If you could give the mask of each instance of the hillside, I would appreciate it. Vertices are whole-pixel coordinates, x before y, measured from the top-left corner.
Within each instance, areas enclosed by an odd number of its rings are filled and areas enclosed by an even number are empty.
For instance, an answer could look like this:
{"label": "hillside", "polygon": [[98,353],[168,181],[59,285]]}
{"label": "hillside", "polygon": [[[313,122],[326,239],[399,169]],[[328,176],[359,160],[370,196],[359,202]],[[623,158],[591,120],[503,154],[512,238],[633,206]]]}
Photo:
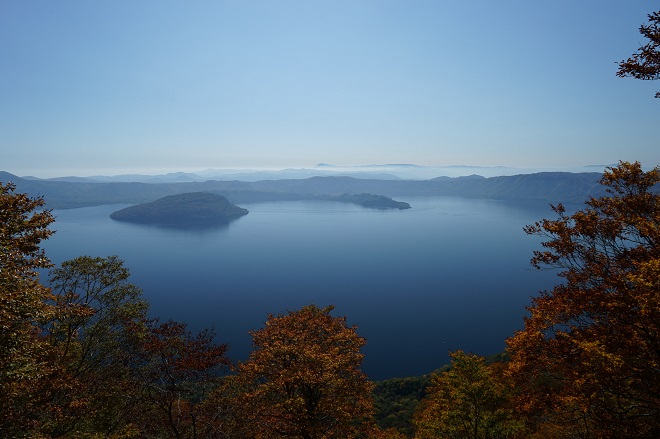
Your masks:
{"label": "hillside", "polygon": [[140,223],[164,225],[189,225],[219,223],[225,223],[248,213],[248,211],[229,202],[225,197],[215,194],[199,193],[189,193],[167,196],[152,202],[131,206],[114,212],[110,216],[113,220]]}
{"label": "hillside", "polygon": [[422,196],[456,196],[513,200],[573,203],[580,204],[590,196],[601,196],[605,193],[599,182],[601,175],[597,173],[583,173],[551,172],[486,178],[477,176],[451,178],[445,177],[428,180],[388,180],[360,179],[349,177],[315,177],[291,180],[267,180],[254,182],[209,180],[202,182],[168,183],[114,183],[80,182],[25,179],[5,172],[0,172],[0,181],[16,183],[18,191],[35,196],[43,196],[49,208],[71,208],[105,204],[142,203],[166,196],[192,192],[205,192],[223,195],[234,203],[282,200],[317,199],[332,196],[337,197],[343,194],[355,195],[365,193],[391,197]]}

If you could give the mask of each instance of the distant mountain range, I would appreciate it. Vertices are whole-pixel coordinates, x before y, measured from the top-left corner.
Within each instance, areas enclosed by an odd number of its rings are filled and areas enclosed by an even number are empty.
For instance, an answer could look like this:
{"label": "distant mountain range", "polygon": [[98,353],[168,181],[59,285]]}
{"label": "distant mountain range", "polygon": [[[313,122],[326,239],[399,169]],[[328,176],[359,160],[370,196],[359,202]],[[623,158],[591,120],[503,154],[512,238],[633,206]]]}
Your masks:
{"label": "distant mountain range", "polygon": [[[507,176],[545,172],[595,172],[602,173],[607,165],[593,165],[568,169],[517,168],[500,166],[490,167],[460,166],[423,166],[412,164],[372,164],[356,166],[344,166],[321,163],[312,168],[292,168],[277,170],[234,169],[209,169],[196,172],[174,172],[156,175],[134,174],[125,174],[110,176],[101,176],[81,177],[73,176],[49,178],[50,181],[87,182],[122,182],[167,183],[200,182],[209,180],[250,181],[294,179],[303,179],[319,176],[345,176],[362,179],[389,180],[426,180],[438,177],[458,177],[472,175],[478,175],[486,177]],[[39,180],[39,178],[23,176],[24,179]]]}
{"label": "distant mountain range", "polygon": [[371,179],[342,176],[317,176],[301,179],[262,180],[258,181],[216,180],[154,183],[136,182],[99,182],[75,179],[51,179],[45,180],[19,177],[9,173],[0,171],[0,182],[15,182],[18,191],[35,196],[43,196],[49,208],[70,208],[106,204],[136,204],[148,202],[167,196],[190,192],[205,192],[223,195],[235,204],[265,201],[312,199],[327,199],[343,195],[372,194],[395,198],[405,202],[405,197],[439,195],[527,201],[541,201],[551,203],[580,204],[590,196],[602,196],[605,192],[599,182],[602,172],[585,173],[547,172],[509,176],[487,177],[475,175],[452,178],[445,176],[425,180]]}

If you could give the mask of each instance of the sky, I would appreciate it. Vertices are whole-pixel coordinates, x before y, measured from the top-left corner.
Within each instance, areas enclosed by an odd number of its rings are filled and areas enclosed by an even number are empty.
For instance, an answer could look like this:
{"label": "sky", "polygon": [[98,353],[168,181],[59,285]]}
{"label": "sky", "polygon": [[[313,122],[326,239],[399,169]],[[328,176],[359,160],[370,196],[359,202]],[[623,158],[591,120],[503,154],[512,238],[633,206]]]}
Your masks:
{"label": "sky", "polygon": [[81,0],[0,0],[0,170],[37,177],[107,175],[233,168],[272,169],[312,167],[319,163],[346,165],[409,163],[431,166],[468,165],[472,166],[567,167],[639,160],[645,167],[660,164],[660,100],[653,97],[660,83],[616,77],[617,64],[647,42],[637,31],[660,2],[645,0],[560,0],[541,2],[525,0],[396,0],[218,0],[206,1],[132,0],[95,1]]}

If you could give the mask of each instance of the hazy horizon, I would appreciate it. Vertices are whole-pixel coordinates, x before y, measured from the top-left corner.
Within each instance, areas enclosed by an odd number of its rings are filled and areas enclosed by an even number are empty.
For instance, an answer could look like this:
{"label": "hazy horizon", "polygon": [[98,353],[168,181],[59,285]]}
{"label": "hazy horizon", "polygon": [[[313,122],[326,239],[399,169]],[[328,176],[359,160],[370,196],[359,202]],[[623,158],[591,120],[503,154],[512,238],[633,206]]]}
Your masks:
{"label": "hazy horizon", "polygon": [[312,167],[321,162],[343,165],[375,163],[411,163],[430,166],[462,165],[544,169],[575,168],[588,164],[638,160],[645,166],[658,165],[656,83],[615,77],[618,62],[631,56],[645,40],[637,31],[657,5],[639,0],[529,2],[524,0],[456,2],[379,0],[349,1],[169,1],[57,2],[37,1],[0,3],[0,135],[1,169],[15,174],[41,177],[109,175],[234,168],[279,169]]}
{"label": "hazy horizon", "polygon": [[99,169],[97,173],[91,170],[72,169],[69,173],[60,169],[38,174],[21,174],[8,169],[0,169],[22,178],[52,179],[57,178],[109,178],[134,176],[147,177],[155,177],[182,174],[189,174],[201,177],[207,176],[252,174],[277,175],[290,176],[299,173],[303,179],[307,173],[328,174],[372,174],[376,175],[386,174],[396,176],[403,179],[426,179],[441,176],[456,177],[474,175],[480,175],[486,177],[536,173],[543,172],[601,172],[606,168],[617,164],[591,164],[580,166],[542,167],[516,167],[503,165],[487,166],[457,165],[436,166],[430,165],[420,165],[412,163],[397,163],[349,165],[339,165],[324,163],[320,163],[315,165],[303,167],[257,167],[194,168],[148,169]]}

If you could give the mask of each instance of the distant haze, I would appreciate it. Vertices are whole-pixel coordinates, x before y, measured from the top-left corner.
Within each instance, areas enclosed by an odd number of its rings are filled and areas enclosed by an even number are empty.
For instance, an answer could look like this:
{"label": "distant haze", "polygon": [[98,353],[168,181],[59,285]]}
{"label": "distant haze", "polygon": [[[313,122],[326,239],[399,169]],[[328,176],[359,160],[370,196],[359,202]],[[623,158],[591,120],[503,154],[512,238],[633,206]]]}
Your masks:
{"label": "distant haze", "polygon": [[34,1],[4,1],[0,3],[0,169],[18,175],[43,177],[198,172],[207,169],[256,169],[314,168],[319,162],[347,166],[406,163],[435,167],[459,165],[539,170],[576,168],[591,164],[636,160],[650,167],[658,163],[657,125],[660,102],[653,98],[657,83],[615,77],[618,62],[629,57],[644,41],[638,30],[658,4],[640,0],[560,0],[549,2],[475,0],[468,2],[381,0],[201,1]]}
{"label": "distant haze", "polygon": [[309,168],[258,169],[252,168],[242,169],[238,168],[230,169],[175,170],[162,172],[132,173],[120,173],[96,174],[87,172],[83,174],[53,174],[53,170],[39,175],[21,176],[26,177],[61,179],[72,181],[125,182],[146,182],[153,183],[222,180],[254,181],[280,179],[301,179],[317,176],[349,176],[357,178],[383,179],[424,180],[440,177],[457,177],[475,175],[486,177],[505,176],[543,172],[595,172],[602,173],[608,165],[596,165],[569,167],[521,168],[501,166],[490,167],[468,166],[423,166],[411,164],[393,164],[348,166],[332,165],[323,163]]}

